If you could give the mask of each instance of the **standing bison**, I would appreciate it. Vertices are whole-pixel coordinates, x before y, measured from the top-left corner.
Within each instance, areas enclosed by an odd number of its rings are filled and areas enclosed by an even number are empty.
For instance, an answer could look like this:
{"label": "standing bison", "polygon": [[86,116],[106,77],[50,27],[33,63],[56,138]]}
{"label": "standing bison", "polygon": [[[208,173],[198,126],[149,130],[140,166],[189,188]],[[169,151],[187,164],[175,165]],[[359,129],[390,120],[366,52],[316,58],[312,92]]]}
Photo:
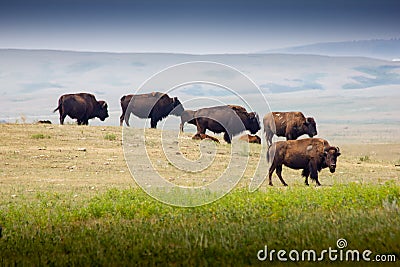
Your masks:
{"label": "standing bison", "polygon": [[57,108],[53,112],[59,111],[60,117],[60,124],[64,124],[64,120],[67,115],[73,119],[77,119],[78,125],[88,125],[88,120],[96,117],[103,121],[108,117],[107,103],[101,100],[97,101],[94,95],[87,93],[78,93],[76,94],[68,94],[62,95],[59,99]]}
{"label": "standing bison", "polygon": [[215,133],[220,133],[224,132],[224,139],[227,143],[231,143],[231,140],[233,136],[242,132],[248,130],[253,134],[257,133],[260,129],[260,125],[258,115],[254,112],[248,113],[245,108],[239,106],[227,105],[225,106],[219,106],[207,108],[203,108],[196,111],[194,117],[196,121],[197,129],[196,135],[206,134],[205,133],[207,129]]}
{"label": "standing bison", "polygon": [[329,145],[328,141],[318,138],[306,138],[306,139],[282,141],[276,142],[269,148],[267,155],[267,161],[273,160],[269,172],[269,185],[272,185],[272,175],[275,170],[280,180],[284,186],[287,186],[281,175],[283,165],[293,169],[303,169],[302,174],[305,178],[305,184],[309,186],[308,179],[309,175],[313,181],[314,179],[319,187],[320,184],[318,180],[318,173],[321,169],[329,167],[331,173],[335,172],[337,157],[341,154],[338,147],[334,147]]}
{"label": "standing bison", "polygon": [[180,116],[184,110],[182,105],[177,97],[171,98],[166,94],[158,92],[153,92],[153,93],[133,95],[133,94],[123,96],[120,100],[122,110],[122,114],[120,117],[120,126],[122,126],[124,119],[127,126],[130,126],[129,123],[130,114],[132,113],[136,116],[140,118],[151,118],[151,128],[156,128],[158,122],[169,115]]}
{"label": "standing bison", "polygon": [[288,140],[296,140],[300,136],[304,134],[308,134],[310,138],[318,134],[317,132],[315,120],[311,117],[306,117],[300,112],[272,112],[265,115],[263,119],[264,129],[268,146],[272,145],[272,140],[274,133],[278,136],[284,136]]}

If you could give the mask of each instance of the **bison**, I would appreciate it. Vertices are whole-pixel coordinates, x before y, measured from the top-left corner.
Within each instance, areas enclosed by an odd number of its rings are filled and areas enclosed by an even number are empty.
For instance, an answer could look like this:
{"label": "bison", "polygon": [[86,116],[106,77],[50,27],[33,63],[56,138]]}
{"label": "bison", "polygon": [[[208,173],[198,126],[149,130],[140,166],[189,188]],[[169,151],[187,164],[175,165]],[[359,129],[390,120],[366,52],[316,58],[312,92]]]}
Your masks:
{"label": "bison", "polygon": [[191,124],[196,125],[196,120],[194,118],[195,111],[191,110],[184,110],[181,114],[181,120],[180,127],[180,131],[183,132],[183,128],[185,123],[187,123]]}
{"label": "bison", "polygon": [[[196,126],[196,120],[194,117],[196,111],[192,110],[184,110],[181,115],[181,118],[180,131],[183,132],[183,128],[185,123],[187,123],[192,124]],[[240,106],[234,105],[227,105],[233,109],[237,110],[246,111],[246,109]],[[201,139],[199,134],[196,138],[197,140]],[[207,135],[208,136],[207,138],[211,137]]]}
{"label": "bison", "polygon": [[271,146],[269,148],[267,155],[267,161],[273,160],[269,171],[269,185],[272,185],[272,175],[275,170],[280,180],[284,186],[287,186],[281,175],[283,165],[293,169],[303,169],[302,176],[305,177],[305,183],[308,187],[308,177],[310,176],[312,180],[315,180],[317,185],[320,186],[318,179],[318,173],[321,169],[329,167],[330,172],[334,174],[336,167],[337,157],[341,155],[339,148],[335,147],[329,145],[328,141],[320,138],[306,138],[306,139],[282,141],[276,142]]}
{"label": "bison", "polygon": [[310,138],[317,135],[316,123],[314,119],[310,117],[305,118],[302,112],[272,112],[265,115],[263,119],[264,129],[268,146],[272,145],[272,140],[274,133],[278,136],[284,136],[288,140],[296,140],[300,136],[304,134],[308,134]]}
{"label": "bison", "polygon": [[159,92],[152,92],[154,93],[132,95],[132,94],[123,96],[120,100],[122,110],[122,114],[120,117],[120,126],[122,126],[124,120],[128,127],[129,125],[129,119],[131,113],[140,118],[151,118],[151,128],[156,128],[158,121],[160,121],[164,118],[171,114],[179,117],[184,110],[182,105],[177,97],[171,98],[166,94]]}
{"label": "bison", "polygon": [[73,119],[77,119],[78,125],[88,125],[88,120],[97,117],[103,122],[108,116],[107,102],[101,100],[97,101],[94,95],[87,93],[78,93],[76,94],[65,94],[60,97],[58,102],[58,106],[53,112],[59,111],[60,117],[60,124],[64,124],[64,120],[67,115]]}
{"label": "bison", "polygon": [[257,114],[253,112],[248,113],[245,108],[238,106],[227,105],[223,106],[219,106],[207,108],[203,108],[196,111],[194,116],[196,121],[197,129],[197,134],[205,134],[207,129],[215,133],[220,133],[224,132],[224,139],[227,143],[231,143],[231,140],[233,136],[243,131],[248,130],[253,134],[257,133],[260,129],[259,119]]}
{"label": "bison", "polygon": [[217,143],[220,143],[218,139],[214,137],[210,136],[206,134],[196,134],[191,138],[194,140],[202,140],[207,139],[213,141]]}
{"label": "bison", "polygon": [[41,124],[51,124],[53,123],[49,120],[40,120],[36,123]]}
{"label": "bison", "polygon": [[238,139],[249,143],[252,143],[261,144],[261,139],[260,137],[256,135],[252,135],[246,134],[247,135],[243,135]]}

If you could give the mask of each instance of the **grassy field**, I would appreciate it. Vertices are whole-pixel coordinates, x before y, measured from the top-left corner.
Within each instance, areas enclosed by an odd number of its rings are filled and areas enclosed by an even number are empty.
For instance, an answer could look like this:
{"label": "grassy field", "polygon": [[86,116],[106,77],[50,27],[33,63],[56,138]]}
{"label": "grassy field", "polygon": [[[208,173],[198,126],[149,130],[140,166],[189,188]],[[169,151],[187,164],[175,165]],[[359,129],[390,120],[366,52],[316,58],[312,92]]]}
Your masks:
{"label": "grassy field", "polygon": [[[249,193],[247,189],[255,167],[254,163],[260,153],[257,145],[250,145],[250,159],[241,181],[233,191],[219,201],[204,206],[192,208],[181,208],[165,205],[146,195],[135,183],[125,161],[122,148],[122,128],[64,125],[0,124],[0,223],[2,230],[0,241],[0,265],[103,265],[107,266],[124,265],[191,265],[198,266],[231,265],[238,266],[279,264],[279,260],[260,262],[256,253],[267,245],[269,249],[303,250],[310,249],[321,251],[330,247],[335,248],[338,238],[345,238],[348,243],[347,249],[371,250],[374,254],[394,255],[400,261],[400,166],[400,143],[384,144],[374,144],[337,143],[341,150],[336,173],[331,174],[325,169],[320,174],[321,187],[305,187],[299,171],[284,168],[283,176],[290,187],[282,187],[277,177],[273,176],[274,188],[264,183],[257,192]],[[210,181],[214,175],[225,168],[230,146],[223,142],[217,145],[216,159],[204,173],[182,173],[169,164],[160,153],[160,146],[156,138],[160,130],[155,130],[148,141],[148,151],[155,159],[153,166],[172,182],[181,185],[201,185]],[[183,134],[179,140],[180,150],[185,157],[194,160],[200,156],[199,141],[190,140],[190,134]],[[336,264],[352,264],[343,261]]]}

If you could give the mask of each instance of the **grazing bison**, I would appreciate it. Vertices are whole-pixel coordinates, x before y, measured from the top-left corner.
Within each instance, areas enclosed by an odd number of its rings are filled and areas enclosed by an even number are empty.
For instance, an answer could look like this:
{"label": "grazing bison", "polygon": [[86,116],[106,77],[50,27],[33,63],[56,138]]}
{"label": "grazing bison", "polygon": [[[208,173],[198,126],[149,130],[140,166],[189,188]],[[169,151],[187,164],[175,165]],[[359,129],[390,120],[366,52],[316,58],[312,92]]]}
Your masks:
{"label": "grazing bison", "polygon": [[59,99],[57,108],[53,112],[59,111],[60,117],[60,124],[64,124],[64,120],[67,115],[73,119],[77,119],[78,125],[88,125],[88,120],[97,117],[103,122],[108,116],[107,103],[101,100],[97,101],[94,95],[87,93],[78,93],[76,94],[68,94],[62,95]]}
{"label": "grazing bison", "polygon": [[181,114],[181,120],[180,127],[180,131],[183,132],[183,128],[185,123],[187,123],[191,124],[196,125],[196,120],[194,118],[195,111],[191,110],[184,110]]}
{"label": "grazing bison", "polygon": [[269,185],[273,186],[271,178],[275,169],[280,180],[284,186],[287,186],[281,175],[283,165],[293,169],[303,169],[302,174],[305,178],[305,184],[309,186],[308,179],[309,175],[313,181],[314,179],[319,187],[320,184],[318,180],[318,173],[321,169],[329,167],[331,173],[335,172],[337,157],[341,154],[338,147],[334,147],[329,145],[328,141],[318,138],[306,138],[306,139],[282,141],[276,142],[269,148],[267,155],[267,161],[273,160],[269,172]]}
{"label": "grazing bison", "polygon": [[[181,115],[181,118],[180,131],[183,132],[183,128],[185,123],[187,123],[192,124],[196,126],[196,120],[194,117],[196,111],[192,110],[184,110]],[[230,107],[235,110],[242,111],[246,112],[246,109],[240,106],[234,105],[227,105]],[[200,135],[197,135],[197,137],[195,139],[199,140],[200,138],[201,140]],[[207,136],[207,138],[211,139],[210,136],[206,135],[203,136]]]}
{"label": "grazing bison", "polygon": [[239,139],[243,141],[245,141],[249,143],[252,143],[261,144],[261,139],[260,137],[256,135],[252,135],[246,134],[247,135],[242,135]]}
{"label": "grazing bison", "polygon": [[207,108],[203,108],[196,111],[194,116],[196,121],[197,129],[197,134],[205,134],[207,129],[215,133],[220,133],[224,132],[224,139],[227,143],[231,143],[231,140],[233,136],[243,131],[248,130],[253,134],[254,134],[260,130],[260,127],[258,115],[254,112],[248,113],[245,108],[238,106],[232,106],[228,105],[226,106],[219,106]]}
{"label": "grazing bison", "polygon": [[171,98],[166,94],[158,92],[153,92],[153,93],[133,95],[127,95],[123,96],[120,100],[122,110],[122,114],[120,117],[120,126],[122,126],[124,119],[127,126],[130,126],[129,123],[130,114],[132,113],[136,116],[140,118],[151,118],[151,128],[156,128],[158,122],[169,115],[169,114],[173,115],[180,116],[184,110],[182,105],[177,97]]}
{"label": "grazing bison", "polygon": [[302,112],[273,112],[265,115],[263,119],[264,129],[268,146],[272,145],[272,140],[274,133],[278,136],[284,136],[288,140],[296,140],[300,136],[304,134],[308,134],[310,138],[318,134],[317,132],[315,120],[311,117],[305,118]]}

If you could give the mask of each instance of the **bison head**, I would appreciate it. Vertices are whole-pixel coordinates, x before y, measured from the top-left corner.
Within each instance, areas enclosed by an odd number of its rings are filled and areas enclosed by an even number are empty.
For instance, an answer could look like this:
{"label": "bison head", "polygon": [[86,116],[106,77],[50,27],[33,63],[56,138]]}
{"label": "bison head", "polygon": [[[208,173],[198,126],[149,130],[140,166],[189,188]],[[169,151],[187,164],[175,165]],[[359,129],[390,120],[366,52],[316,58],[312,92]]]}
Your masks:
{"label": "bison head", "polygon": [[248,112],[248,116],[246,125],[245,125],[247,130],[248,130],[252,133],[250,134],[255,134],[261,129],[260,126],[259,118],[258,114],[254,112],[250,112],[249,114]]}
{"label": "bison head", "polygon": [[340,151],[338,147],[326,147],[324,151],[324,167],[329,167],[330,172],[333,173],[335,172],[337,157],[341,155]]}
{"label": "bison head", "polygon": [[171,112],[171,114],[177,116],[181,116],[181,115],[184,110],[183,106],[177,97],[174,97],[172,100],[172,104],[173,108]]}
{"label": "bison head", "polygon": [[97,102],[99,103],[98,108],[96,114],[98,118],[102,121],[104,121],[108,116],[109,118],[108,110],[108,106],[106,102],[101,100]]}
{"label": "bison head", "polygon": [[305,122],[304,123],[305,132],[312,138],[313,136],[317,135],[316,123],[313,117],[307,117]]}

